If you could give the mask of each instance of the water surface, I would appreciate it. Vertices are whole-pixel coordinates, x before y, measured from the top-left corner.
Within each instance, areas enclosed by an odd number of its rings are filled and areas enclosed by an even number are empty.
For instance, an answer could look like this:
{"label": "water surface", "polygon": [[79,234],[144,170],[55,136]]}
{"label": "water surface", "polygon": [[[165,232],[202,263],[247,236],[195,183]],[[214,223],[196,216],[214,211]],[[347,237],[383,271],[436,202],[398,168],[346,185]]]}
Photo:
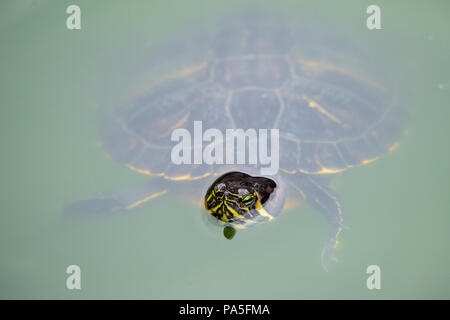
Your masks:
{"label": "water surface", "polygon": [[[362,47],[378,48],[383,53],[369,63],[393,66],[391,82],[410,115],[409,132],[396,151],[369,165],[349,170],[333,179],[332,186],[340,195],[345,208],[346,223],[350,228],[343,233],[337,253],[340,261],[330,272],[324,272],[320,264],[320,254],[326,229],[325,220],[307,205],[291,210],[272,223],[238,234],[233,241],[224,240],[219,230],[205,224],[199,209],[175,198],[157,198],[150,207],[143,207],[130,214],[96,218],[69,225],[61,224],[61,210],[65,205],[104,191],[126,190],[145,183],[148,179],[104,157],[96,142],[95,113],[109,71],[112,76],[109,85],[114,87],[118,70],[126,70],[145,55],[141,48],[152,48],[169,39],[191,21],[241,9],[240,0],[220,5],[207,1],[155,1],[132,4],[116,1],[79,1],[82,12],[82,30],[69,32],[65,27],[65,10],[71,1],[9,1],[2,4],[0,30],[1,50],[1,92],[0,141],[1,145],[0,298],[147,298],[160,299],[183,298],[251,299],[358,298],[366,299],[415,298],[450,298],[449,252],[450,227],[448,191],[450,186],[448,158],[450,83],[448,2],[378,1],[382,11],[382,30],[368,31],[365,27],[365,10],[371,1],[320,2],[283,1],[268,5],[318,21]],[[82,291],[70,291],[65,288],[66,266],[78,264],[82,271]],[[366,289],[366,267],[373,264],[380,265],[382,272],[382,290]],[[119,61],[116,69],[104,69]]]}

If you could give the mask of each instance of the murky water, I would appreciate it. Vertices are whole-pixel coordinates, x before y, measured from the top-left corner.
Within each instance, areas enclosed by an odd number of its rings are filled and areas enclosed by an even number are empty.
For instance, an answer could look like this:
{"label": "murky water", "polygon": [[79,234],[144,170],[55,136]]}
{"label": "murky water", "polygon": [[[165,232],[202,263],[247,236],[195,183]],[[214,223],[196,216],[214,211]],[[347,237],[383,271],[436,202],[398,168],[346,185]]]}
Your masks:
{"label": "murky water", "polygon": [[[326,227],[322,216],[306,205],[289,211],[273,222],[239,234],[231,241],[224,240],[219,229],[205,223],[200,210],[175,197],[156,198],[151,206],[140,208],[129,214],[103,216],[70,224],[61,223],[62,208],[69,203],[106,191],[127,190],[147,182],[148,178],[107,159],[97,145],[95,115],[99,99],[113,99],[131,90],[138,80],[126,87],[117,76],[123,71],[128,77],[146,54],[143,48],[154,48],[176,34],[193,21],[239,10],[241,2],[214,4],[210,1],[154,1],[136,4],[107,1],[79,1],[82,12],[82,30],[69,32],[65,27],[66,9],[71,1],[11,1],[0,4],[1,141],[0,298],[206,298],[233,299],[250,298],[295,299],[312,298],[450,298],[449,250],[450,228],[448,191],[450,186],[448,156],[450,82],[448,2],[377,1],[382,11],[382,30],[368,31],[365,26],[366,8],[372,1],[323,2],[319,5],[297,1],[276,2],[276,9],[318,22],[362,47],[378,49],[377,59],[366,63],[389,65],[391,84],[410,114],[409,132],[396,151],[371,164],[346,171],[333,179],[332,186],[341,197],[348,229],[343,232],[337,254],[340,261],[330,272],[324,272],[319,260]],[[82,272],[82,290],[66,290],[66,267],[72,264],[80,265]],[[382,290],[367,290],[366,285],[366,267],[374,264],[380,266],[382,274]],[[118,89],[109,97],[104,96],[104,81],[109,78],[107,86]]]}

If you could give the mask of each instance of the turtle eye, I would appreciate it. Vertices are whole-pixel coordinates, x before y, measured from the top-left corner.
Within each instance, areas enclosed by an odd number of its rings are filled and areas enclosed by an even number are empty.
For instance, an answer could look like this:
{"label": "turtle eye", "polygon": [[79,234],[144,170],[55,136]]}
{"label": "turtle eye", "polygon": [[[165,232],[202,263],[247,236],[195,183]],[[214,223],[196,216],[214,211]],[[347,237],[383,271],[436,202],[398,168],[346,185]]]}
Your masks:
{"label": "turtle eye", "polygon": [[226,185],[222,183],[218,183],[220,184],[215,185],[214,189],[216,192],[220,191],[224,191],[223,190],[225,186]]}
{"label": "turtle eye", "polygon": [[246,206],[248,207],[249,206],[253,203],[254,197],[252,194],[248,194],[242,198],[242,203]]}

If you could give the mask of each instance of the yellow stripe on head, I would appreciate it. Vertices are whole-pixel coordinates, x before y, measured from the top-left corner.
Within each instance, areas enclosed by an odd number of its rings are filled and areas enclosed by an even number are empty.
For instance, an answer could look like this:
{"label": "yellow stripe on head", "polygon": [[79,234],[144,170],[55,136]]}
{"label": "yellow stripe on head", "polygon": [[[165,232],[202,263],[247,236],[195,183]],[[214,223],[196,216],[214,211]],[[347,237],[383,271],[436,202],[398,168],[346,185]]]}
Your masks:
{"label": "yellow stripe on head", "polygon": [[269,220],[270,221],[274,219],[274,217],[267,212],[264,208],[259,200],[258,200],[256,204],[255,208],[260,215],[268,218]]}

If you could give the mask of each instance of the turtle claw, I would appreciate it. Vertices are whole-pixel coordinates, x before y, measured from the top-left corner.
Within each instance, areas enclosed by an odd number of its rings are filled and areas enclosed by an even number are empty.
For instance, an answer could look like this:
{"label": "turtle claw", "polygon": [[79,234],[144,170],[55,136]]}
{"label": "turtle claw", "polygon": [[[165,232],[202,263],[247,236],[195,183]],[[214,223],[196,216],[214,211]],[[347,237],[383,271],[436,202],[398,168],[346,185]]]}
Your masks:
{"label": "turtle claw", "polygon": [[321,262],[323,269],[327,272],[329,271],[331,267],[338,263],[339,261],[335,254],[335,251],[334,244],[328,243],[323,249],[321,255]]}
{"label": "turtle claw", "polygon": [[120,210],[122,206],[117,201],[111,198],[99,198],[97,199],[92,199],[84,200],[73,203],[69,205],[64,208],[64,213],[66,217],[86,216],[93,214],[111,214]]}
{"label": "turtle claw", "polygon": [[350,227],[346,225],[341,222],[339,225],[341,228],[348,230],[350,229]]}

